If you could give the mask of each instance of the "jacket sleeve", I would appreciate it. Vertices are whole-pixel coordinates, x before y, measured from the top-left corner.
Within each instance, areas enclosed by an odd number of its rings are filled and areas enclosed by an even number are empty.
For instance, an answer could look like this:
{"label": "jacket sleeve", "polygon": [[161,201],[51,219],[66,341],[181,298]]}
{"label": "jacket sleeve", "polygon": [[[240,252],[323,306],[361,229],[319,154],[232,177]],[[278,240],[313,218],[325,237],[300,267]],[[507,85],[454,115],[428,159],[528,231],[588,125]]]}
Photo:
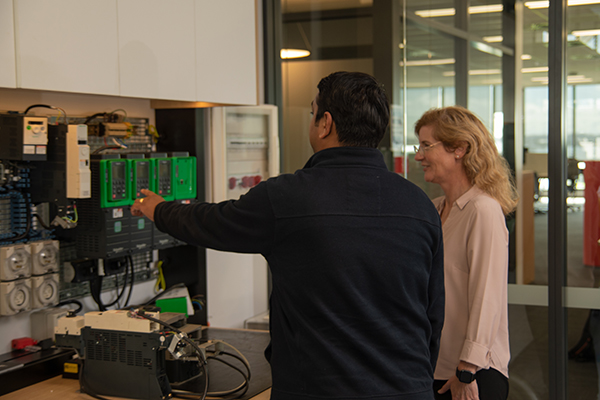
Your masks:
{"label": "jacket sleeve", "polygon": [[435,370],[440,346],[440,339],[444,321],[445,305],[444,265],[444,257],[442,232],[440,227],[437,251],[433,258],[429,284],[429,306],[427,312],[432,327],[432,331],[429,348],[430,348],[430,356],[432,371]]}
{"label": "jacket sleeve", "polygon": [[469,312],[469,317],[465,342],[461,354],[460,359],[486,369],[489,365],[491,354],[490,350],[495,341],[502,319],[503,311],[507,306],[508,254],[508,233],[503,215],[499,206],[496,207],[480,207],[472,216],[470,232],[467,239],[467,254],[469,266],[468,289],[467,289]]}
{"label": "jacket sleeve", "polygon": [[189,205],[177,204],[173,202],[163,202],[156,207],[154,216],[156,225],[158,229],[188,243],[217,250],[244,253],[268,253],[273,245],[275,232],[275,219],[266,188],[267,182],[262,182],[237,200],[231,200],[218,203],[197,203]]}

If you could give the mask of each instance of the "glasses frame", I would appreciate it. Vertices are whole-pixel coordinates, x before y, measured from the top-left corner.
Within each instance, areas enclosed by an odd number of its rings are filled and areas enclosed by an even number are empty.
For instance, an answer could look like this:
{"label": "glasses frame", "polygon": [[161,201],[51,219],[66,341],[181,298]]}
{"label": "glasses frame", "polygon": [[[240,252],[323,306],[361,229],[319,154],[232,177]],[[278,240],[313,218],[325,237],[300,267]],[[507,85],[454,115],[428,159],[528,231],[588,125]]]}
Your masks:
{"label": "glasses frame", "polygon": [[419,154],[423,155],[433,147],[438,144],[443,142],[439,141],[429,145],[425,145],[421,146],[422,145],[417,146],[413,146],[415,153],[415,154]]}

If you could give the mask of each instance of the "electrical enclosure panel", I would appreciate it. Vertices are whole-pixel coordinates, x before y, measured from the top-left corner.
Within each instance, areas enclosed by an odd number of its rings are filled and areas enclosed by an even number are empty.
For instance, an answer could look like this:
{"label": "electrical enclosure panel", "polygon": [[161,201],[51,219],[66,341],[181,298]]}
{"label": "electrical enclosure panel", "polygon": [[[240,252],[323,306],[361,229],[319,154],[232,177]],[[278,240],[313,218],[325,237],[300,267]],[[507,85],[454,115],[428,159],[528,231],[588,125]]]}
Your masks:
{"label": "electrical enclosure panel", "polygon": [[31,328],[31,337],[38,342],[45,339],[54,339],[54,333],[59,319],[68,315],[68,311],[63,308],[46,308],[30,313]]}
{"label": "electrical enclosure panel", "polygon": [[32,275],[42,275],[53,272],[59,272],[59,241],[55,240],[45,240],[47,241],[30,242],[32,265]]}
{"label": "electrical enclosure panel", "polygon": [[46,117],[34,117],[16,114],[0,114],[0,159],[30,161],[45,161],[47,157],[48,133],[48,125]]}
{"label": "electrical enclosure panel", "polygon": [[22,279],[10,282],[0,282],[0,315],[7,316],[16,314],[23,311],[29,311],[31,308],[31,292],[32,284],[30,278],[26,279]]}
{"label": "electrical enclosure panel", "polygon": [[31,256],[30,246],[27,244],[20,244],[0,247],[0,281],[12,281],[21,278],[30,277],[32,273]]}
{"label": "electrical enclosure panel", "polygon": [[66,147],[66,197],[72,199],[91,198],[90,148],[88,142],[87,125],[69,125],[67,134]]}

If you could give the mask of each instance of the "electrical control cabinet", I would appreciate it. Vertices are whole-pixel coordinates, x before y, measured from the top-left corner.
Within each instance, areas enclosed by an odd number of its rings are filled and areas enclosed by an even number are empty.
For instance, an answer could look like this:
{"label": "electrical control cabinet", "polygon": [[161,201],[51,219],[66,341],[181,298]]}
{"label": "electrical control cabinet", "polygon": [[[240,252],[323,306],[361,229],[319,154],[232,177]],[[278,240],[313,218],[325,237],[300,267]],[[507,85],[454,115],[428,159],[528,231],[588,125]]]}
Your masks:
{"label": "electrical control cabinet", "polygon": [[131,253],[130,229],[131,219],[130,213],[126,207],[101,208],[97,202],[92,199],[89,201],[80,201],[80,217],[78,226],[74,233],[75,235],[77,254],[79,257],[98,258],[106,258],[108,259],[127,255]]}
{"label": "electrical control cabinet", "polygon": [[31,280],[28,278],[9,282],[0,282],[0,315],[6,316],[10,315],[14,315],[20,312],[31,310],[31,293],[32,285]]}
{"label": "electrical control cabinet", "polygon": [[28,161],[42,161],[47,159],[48,131],[48,123],[46,117],[35,117],[17,114],[0,114],[0,159]]}
{"label": "electrical control cabinet", "polygon": [[55,240],[48,240],[44,241],[30,242],[32,265],[32,275],[43,275],[45,274],[59,271],[59,241]]}
{"label": "electrical control cabinet", "polygon": [[26,244],[20,244],[16,245],[4,246],[0,247],[0,281],[12,281],[21,278],[30,277],[32,273],[31,258],[31,253],[30,246]]}

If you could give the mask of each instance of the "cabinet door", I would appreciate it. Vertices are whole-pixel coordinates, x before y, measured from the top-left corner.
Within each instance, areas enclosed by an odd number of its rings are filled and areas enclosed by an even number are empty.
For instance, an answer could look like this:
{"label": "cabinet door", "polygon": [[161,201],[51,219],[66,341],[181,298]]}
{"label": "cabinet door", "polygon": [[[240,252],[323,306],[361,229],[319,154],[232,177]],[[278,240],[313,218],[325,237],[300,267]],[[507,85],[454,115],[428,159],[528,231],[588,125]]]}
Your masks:
{"label": "cabinet door", "polygon": [[122,96],[191,101],[195,100],[196,76],[195,72],[194,19],[194,0],[118,0],[120,93]]}
{"label": "cabinet door", "polygon": [[197,100],[218,103],[248,105],[257,105],[256,13],[255,0],[196,0],[196,44]]}
{"label": "cabinet door", "polygon": [[0,83],[0,87],[16,88],[15,50],[13,15],[13,4],[12,0],[0,0]]}
{"label": "cabinet door", "polygon": [[17,86],[22,88],[113,95],[119,95],[118,81],[117,0],[14,0],[18,81]]}

